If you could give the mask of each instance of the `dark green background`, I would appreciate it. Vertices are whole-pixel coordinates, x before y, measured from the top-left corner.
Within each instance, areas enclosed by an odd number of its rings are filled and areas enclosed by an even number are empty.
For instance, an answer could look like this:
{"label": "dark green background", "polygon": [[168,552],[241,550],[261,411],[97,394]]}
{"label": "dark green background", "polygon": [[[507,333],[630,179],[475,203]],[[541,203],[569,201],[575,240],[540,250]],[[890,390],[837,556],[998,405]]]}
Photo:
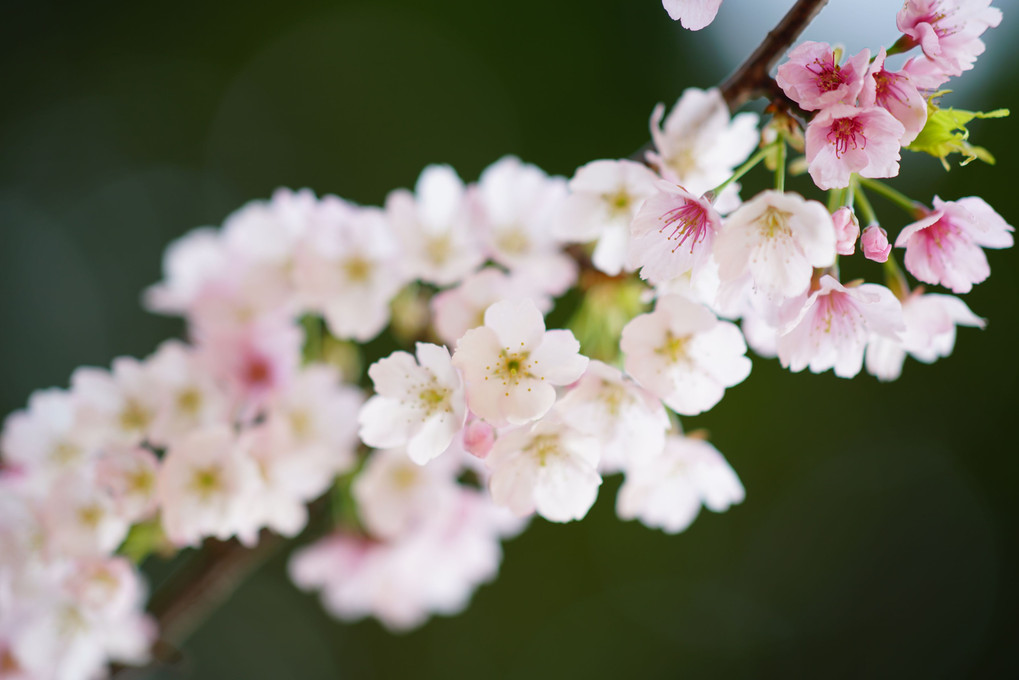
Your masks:
{"label": "dark green background", "polygon": [[[684,87],[715,85],[735,64],[715,59],[711,31],[688,35],[668,20],[657,0],[357,2],[54,2],[5,0],[0,8],[0,414],[21,407],[33,389],[65,384],[74,366],[107,364],[117,354],[145,355],[182,325],[141,311],[140,289],[159,278],[160,255],[167,242],[195,226],[220,223],[229,211],[282,185],[336,193],[362,203],[379,203],[393,187],[409,186],[428,162],[451,162],[467,180],[506,152],[566,176],[589,159],[625,156],[647,141],[647,118],[656,101],[673,102]],[[756,360],[752,376],[710,413],[687,423],[708,429],[747,487],[746,502],[721,516],[706,512],[682,535],[670,536],[613,518],[614,481],[609,479],[588,520],[562,527],[539,521],[509,545],[498,581],[481,589],[464,616],[438,619],[411,635],[389,635],[373,621],[341,626],[286,582],[280,557],[242,587],[187,645],[183,662],[160,676],[208,678],[569,677],[961,677],[1014,672],[1017,637],[1016,368],[1017,257],[1014,251],[989,252],[994,276],[965,299],[991,323],[985,332],[964,328],[954,356],[931,367],[908,362],[903,379],[893,384],[782,372],[774,361]],[[910,158],[898,186],[924,200],[980,194],[1014,224],[1017,126],[1008,120],[975,124],[976,136],[1000,157],[996,169],[977,164],[945,174],[933,159]],[[990,87],[953,104],[967,108],[1019,107],[1014,75],[1004,71],[985,78]],[[893,235],[903,221],[876,199]],[[868,22],[891,24],[893,7]],[[722,12],[738,13],[740,0],[728,0]]]}

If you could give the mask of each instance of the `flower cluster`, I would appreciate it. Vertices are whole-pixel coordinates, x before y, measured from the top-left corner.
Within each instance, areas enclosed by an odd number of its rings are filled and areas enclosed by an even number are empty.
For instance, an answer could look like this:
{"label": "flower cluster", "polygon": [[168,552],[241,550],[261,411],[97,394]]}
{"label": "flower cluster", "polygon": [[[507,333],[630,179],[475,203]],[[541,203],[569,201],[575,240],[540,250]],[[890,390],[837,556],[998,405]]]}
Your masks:
{"label": "flower cluster", "polygon": [[[687,90],[668,114],[660,104],[651,114],[652,147],[641,160],[593,160],[567,180],[507,156],[468,185],[447,165],[425,167],[413,191],[394,190],[380,208],[284,188],[229,215],[221,228],[198,228],[167,248],[163,280],[145,291],[149,309],[187,318],[188,341],[166,341],[147,359],[117,358],[110,369],[80,368],[68,388],[39,391],[4,423],[0,447],[0,672],[21,678],[93,678],[110,662],[142,664],[158,631],[143,609],[145,588],[134,563],[152,552],[171,553],[213,539],[257,543],[263,530],[294,538],[309,525],[316,499],[327,498],[335,515],[329,536],[294,552],[290,576],[302,589],[320,591],[325,608],[342,620],[373,616],[398,631],[465,608],[474,590],[497,574],[504,540],[517,534],[534,514],[554,523],[583,519],[596,500],[604,474],[623,473],[616,514],[671,533],[686,530],[702,505],[718,513],[743,500],[745,490],[728,463],[700,432],[684,434],[679,419],[712,409],[752,371],[747,346],[789,368],[854,377],[865,367],[883,381],[899,376],[906,354],[927,363],[952,352],[957,325],[984,325],[959,297],[910,289],[892,248],[905,248],[904,268],[921,282],[964,294],[991,273],[983,248],[1011,247],[1013,229],[978,196],[922,206],[875,179],[898,174],[900,151],[925,130],[933,88],[969,69],[984,46],[978,36],[1001,19],[988,0],[909,0],[898,14],[897,53],[921,46],[923,54],[890,72],[883,49],[850,57],[824,43],[802,43],[778,69],[777,84],[789,98],[762,130],[756,113],[732,114],[719,90]],[[829,194],[827,205],[785,189],[787,149],[804,151],[810,177]],[[866,259],[885,264],[886,284],[841,281],[839,261],[860,249]],[[893,239],[878,223],[865,192],[882,194],[907,211],[910,221]],[[694,30],[710,23],[721,2],[663,1],[672,16]],[[775,169],[776,186],[743,201],[739,179],[762,161]],[[609,351],[581,347],[593,317]],[[565,292],[577,287],[598,310],[570,309]],[[546,315],[574,312],[568,328],[548,329]],[[380,357],[379,336],[404,347]]]}

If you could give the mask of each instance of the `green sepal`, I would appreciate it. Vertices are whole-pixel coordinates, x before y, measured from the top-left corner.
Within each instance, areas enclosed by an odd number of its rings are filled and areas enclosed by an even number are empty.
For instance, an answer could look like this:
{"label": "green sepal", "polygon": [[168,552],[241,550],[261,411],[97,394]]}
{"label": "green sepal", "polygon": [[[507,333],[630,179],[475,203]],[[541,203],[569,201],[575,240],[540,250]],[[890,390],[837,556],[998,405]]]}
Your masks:
{"label": "green sepal", "polygon": [[940,159],[946,171],[950,169],[947,156],[957,152],[963,156],[960,165],[966,165],[974,160],[979,160],[994,165],[995,159],[987,149],[968,143],[969,131],[965,126],[974,119],[1001,118],[1009,115],[1009,109],[1000,109],[988,112],[972,111],[938,107],[934,100],[949,91],[940,91],[931,96],[928,101],[928,118],[925,126],[913,142],[906,147],[910,150],[927,153]]}

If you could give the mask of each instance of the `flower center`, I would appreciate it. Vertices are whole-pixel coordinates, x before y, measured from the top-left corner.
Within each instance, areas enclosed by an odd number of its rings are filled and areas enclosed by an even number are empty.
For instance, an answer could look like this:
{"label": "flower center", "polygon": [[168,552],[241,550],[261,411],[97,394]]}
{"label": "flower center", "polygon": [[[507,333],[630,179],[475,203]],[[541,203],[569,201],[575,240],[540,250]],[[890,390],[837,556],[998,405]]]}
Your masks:
{"label": "flower center", "polygon": [[189,388],[179,393],[177,397],[177,407],[183,413],[190,415],[196,415],[201,407],[202,395],[197,389]]}
{"label": "flower center", "polygon": [[691,336],[675,336],[671,331],[667,331],[665,340],[662,345],[655,349],[656,353],[664,356],[674,363],[686,358],[686,348]]}
{"label": "flower center", "polygon": [[836,158],[839,158],[849,150],[851,144],[853,150],[866,147],[866,137],[862,134],[863,124],[856,118],[841,118],[834,120],[827,136],[827,141],[835,146]]}
{"label": "flower center", "polygon": [[368,281],[371,275],[373,267],[371,262],[359,256],[353,256],[342,263],[343,270],[348,280],[353,283],[364,283]]}
{"label": "flower center", "polygon": [[708,231],[708,217],[707,210],[699,202],[687,200],[681,205],[665,213],[660,219],[664,222],[659,231],[661,233],[670,228],[673,230],[667,237],[668,241],[677,240],[676,245],[672,248],[673,253],[689,239],[691,253],[695,246],[706,238]]}
{"label": "flower center", "polygon": [[792,213],[780,210],[772,206],[768,206],[758,219],[760,226],[760,235],[766,239],[774,239],[776,236],[787,237],[792,233],[788,225],[788,220],[792,217]]}
{"label": "flower center", "polygon": [[213,494],[222,489],[222,482],[218,468],[213,466],[203,468],[199,468],[194,471],[192,479],[191,488],[203,499],[207,499]]}
{"label": "flower center", "polygon": [[846,75],[842,73],[840,66],[835,63],[834,55],[831,55],[830,62],[819,59],[815,59],[814,63],[805,67],[816,76],[815,81],[817,87],[820,92],[829,92],[837,89],[843,85],[848,79]]}
{"label": "flower center", "polygon": [[142,431],[147,427],[151,419],[151,414],[135,400],[129,399],[120,414],[120,424],[122,428],[127,431]]}
{"label": "flower center", "polygon": [[548,460],[548,458],[557,454],[559,447],[559,436],[544,434],[535,436],[524,450],[533,455],[537,459],[539,466],[544,467]]}

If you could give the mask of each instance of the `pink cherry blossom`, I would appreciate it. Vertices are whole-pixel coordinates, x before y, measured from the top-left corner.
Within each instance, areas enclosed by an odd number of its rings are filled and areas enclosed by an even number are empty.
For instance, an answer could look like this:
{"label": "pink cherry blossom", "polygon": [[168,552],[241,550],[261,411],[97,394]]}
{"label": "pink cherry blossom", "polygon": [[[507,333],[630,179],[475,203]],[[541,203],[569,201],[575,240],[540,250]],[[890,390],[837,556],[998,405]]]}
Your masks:
{"label": "pink cherry blossom", "polygon": [[654,313],[638,315],[623,328],[620,347],[625,356],[624,363],[627,372],[643,387],[663,400],[666,405],[682,415],[695,415],[711,408],[720,401],[726,388],[741,383],[750,374],[751,362],[745,355],[747,348],[741,332],[734,324],[718,320],[710,310],[677,295],[667,295],[658,299]]}
{"label": "pink cherry blossom", "polygon": [[166,314],[186,314],[206,285],[222,274],[227,259],[220,232],[212,227],[204,227],[194,230],[172,242],[164,252],[162,265],[164,280],[148,288],[143,297],[145,307],[151,311]]}
{"label": "pink cherry blossom", "polygon": [[668,533],[677,533],[686,529],[697,516],[702,504],[715,512],[723,512],[733,505],[743,501],[745,493],[740,480],[723,456],[708,441],[679,435],[670,435],[666,441],[664,451],[658,455],[642,458],[626,469],[624,482],[617,497],[616,510],[620,518],[628,520],[636,518],[649,527],[659,528]]}
{"label": "pink cherry blossom", "polygon": [[807,41],[799,45],[789,53],[788,60],[777,68],[776,81],[785,93],[805,110],[823,109],[834,104],[854,104],[864,82],[864,78],[870,59],[870,51],[865,49],[841,65],[837,63],[835,51],[828,43]]}
{"label": "pink cherry blossom", "polygon": [[627,160],[597,160],[580,167],[568,184],[569,194],[563,204],[557,226],[557,236],[567,242],[598,242],[592,255],[592,262],[596,268],[612,276],[618,275],[623,269],[626,259],[630,228],[630,224],[647,197],[653,193],[657,177],[646,165]]}
{"label": "pink cherry blossom", "polygon": [[861,236],[861,245],[864,256],[868,259],[876,262],[883,263],[887,261],[891,252],[892,246],[888,241],[887,232],[875,223],[865,228]]}
{"label": "pink cherry blossom", "polygon": [[632,223],[627,265],[632,269],[640,268],[640,277],[656,285],[671,280],[695,269],[699,271],[710,257],[715,235],[721,228],[721,218],[709,201],[692,194],[681,187],[666,181],[660,181],[655,186],[656,192],[644,202]]}
{"label": "pink cherry blossom", "polygon": [[233,407],[240,410],[241,418],[251,419],[275,393],[286,388],[296,373],[300,362],[303,332],[293,319],[277,316],[263,318],[244,326],[203,333],[196,338],[196,359],[207,372],[224,387]]}
{"label": "pink cherry blossom", "polygon": [[695,31],[703,29],[713,21],[723,0],[663,0],[663,6],[673,20],[678,20],[684,28]]}
{"label": "pink cherry blossom", "polygon": [[491,450],[495,441],[495,429],[488,423],[481,419],[475,419],[468,422],[463,431],[463,447],[467,452],[476,457],[483,460]]}
{"label": "pink cherry blossom", "polygon": [[895,247],[906,247],[905,266],[912,275],[926,283],[943,285],[956,293],[966,293],[989,276],[990,268],[982,248],[1007,248],[1013,245],[1013,228],[980,197],[969,197],[954,201],[943,201],[935,195],[932,210],[918,221],[904,228],[895,240]]}
{"label": "pink cherry blossom", "polygon": [[797,194],[767,190],[760,193],[727,218],[715,241],[714,256],[719,264],[719,276],[723,282],[732,282],[749,273],[755,289],[772,298],[788,298],[804,293],[808,287],[815,267],[825,267],[833,264],[836,254],[836,236],[832,217],[825,207],[816,201],[807,201]]}
{"label": "pink cherry blossom", "polygon": [[777,343],[778,356],[782,365],[795,372],[808,368],[814,373],[820,373],[832,368],[838,377],[852,378],[862,369],[864,350],[869,338],[879,336],[898,340],[903,327],[901,305],[889,289],[876,284],[865,284],[847,288],[830,275],[820,277],[819,285],[801,305],[798,312],[784,327]]}
{"label": "pink cherry blossom", "polygon": [[882,47],[869,68],[864,79],[864,86],[860,96],[860,104],[865,107],[876,105],[888,110],[904,127],[904,132],[899,141],[900,145],[905,146],[912,142],[924,127],[927,120],[927,103],[907,71],[892,72],[885,69],[886,50]]}
{"label": "pink cherry blossom", "polygon": [[546,331],[543,316],[530,300],[497,302],[485,312],[485,326],[470,330],[460,339],[452,359],[453,365],[462,371],[467,392],[467,402],[471,411],[495,425],[522,424],[542,417],[552,406],[556,398],[555,386],[570,384],[579,378],[587,367],[588,359],[579,353],[579,343],[569,330]]}
{"label": "pink cherry blossom", "polygon": [[368,371],[377,393],[366,402],[359,414],[360,438],[369,446],[387,448],[406,445],[409,457],[421,466],[444,452],[465,424],[467,415],[463,384],[459,374],[453,366],[447,348],[427,343],[417,343],[416,358],[407,352],[397,351],[373,364]]}
{"label": "pink cherry blossom", "polygon": [[905,133],[905,127],[886,110],[878,106],[856,107],[846,104],[836,104],[820,111],[808,125],[806,136],[806,155],[809,173],[817,186],[824,190],[849,186],[850,174],[856,173],[869,178],[883,178],[897,176],[899,169],[899,141]]}
{"label": "pink cherry blossom", "polygon": [[859,223],[853,211],[849,208],[844,206],[835,211],[832,215],[835,228],[836,238],[836,251],[838,255],[848,256],[854,254],[855,250],[855,245],[860,236],[860,230]]}
{"label": "pink cherry blossom", "polygon": [[899,30],[922,48],[925,59],[931,62],[947,76],[956,76],[972,68],[977,57],[984,52],[985,46],[980,37],[988,28],[997,27],[1002,19],[1001,10],[989,6],[992,0],[907,0],[897,14],[896,23]]}
{"label": "pink cherry blossom", "polygon": [[950,355],[954,348],[957,326],[984,328],[986,324],[985,320],[975,315],[962,300],[954,296],[924,293],[921,286],[902,301],[903,317],[905,328],[899,341],[879,336],[873,337],[866,348],[866,366],[869,373],[884,381],[896,380],[901,374],[902,368],[907,353],[923,363],[932,363],[938,359]]}

